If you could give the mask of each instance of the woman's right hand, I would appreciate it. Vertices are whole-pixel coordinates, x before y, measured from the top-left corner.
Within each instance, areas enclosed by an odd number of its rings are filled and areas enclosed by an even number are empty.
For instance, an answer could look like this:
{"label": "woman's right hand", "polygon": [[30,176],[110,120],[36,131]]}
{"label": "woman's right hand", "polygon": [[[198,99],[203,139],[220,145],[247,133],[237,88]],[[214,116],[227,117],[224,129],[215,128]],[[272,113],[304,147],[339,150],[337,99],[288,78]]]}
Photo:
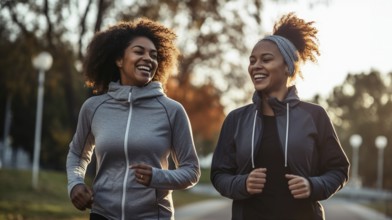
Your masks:
{"label": "woman's right hand", "polygon": [[261,193],[263,190],[264,186],[266,182],[266,173],[267,169],[265,168],[256,168],[258,169],[254,169],[248,176],[246,182],[247,193],[254,195],[253,194]]}
{"label": "woman's right hand", "polygon": [[79,184],[75,186],[74,186],[72,190],[71,191],[71,200],[74,206],[78,209],[82,211],[86,210],[86,208],[92,209],[91,208],[91,206],[93,202],[93,193],[91,189],[84,184]]}

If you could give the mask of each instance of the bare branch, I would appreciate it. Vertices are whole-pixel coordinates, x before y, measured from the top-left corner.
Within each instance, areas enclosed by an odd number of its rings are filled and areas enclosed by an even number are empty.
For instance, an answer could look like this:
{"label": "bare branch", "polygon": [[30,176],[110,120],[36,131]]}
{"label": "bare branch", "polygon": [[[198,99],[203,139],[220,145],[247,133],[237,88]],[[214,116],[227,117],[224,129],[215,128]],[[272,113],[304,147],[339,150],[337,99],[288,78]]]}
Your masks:
{"label": "bare branch", "polygon": [[103,17],[106,11],[109,7],[111,5],[112,1],[108,0],[99,0],[97,16],[96,22],[94,30],[96,32],[100,30],[101,28]]}
{"label": "bare branch", "polygon": [[44,13],[47,22],[48,28],[46,34],[48,43],[51,48],[55,48],[54,47],[52,39],[52,37],[53,27],[50,18],[49,13],[48,0],[45,0],[44,3],[43,13]]}
{"label": "bare branch", "polygon": [[15,12],[14,7],[15,2],[13,1],[7,1],[4,3],[4,7],[8,8],[11,15],[12,20],[20,29],[22,33],[26,36],[31,35],[31,34],[20,21],[18,17],[18,14]]}
{"label": "bare branch", "polygon": [[78,43],[78,55],[79,59],[81,59],[83,58],[82,49],[82,40],[84,35],[86,31],[86,21],[87,15],[90,9],[91,3],[92,5],[92,0],[89,0],[87,4],[86,8],[82,17],[80,23],[81,30]]}

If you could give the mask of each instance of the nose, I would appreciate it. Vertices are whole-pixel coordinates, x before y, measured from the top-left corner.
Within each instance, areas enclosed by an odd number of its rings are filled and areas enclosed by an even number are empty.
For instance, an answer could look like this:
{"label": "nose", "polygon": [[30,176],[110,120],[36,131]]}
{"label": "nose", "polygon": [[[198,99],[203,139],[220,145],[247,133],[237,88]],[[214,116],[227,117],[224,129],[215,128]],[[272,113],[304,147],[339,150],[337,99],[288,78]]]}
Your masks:
{"label": "nose", "polygon": [[143,60],[150,62],[152,62],[153,59],[152,58],[147,52],[143,57]]}
{"label": "nose", "polygon": [[263,68],[263,66],[261,62],[258,61],[254,62],[255,63],[249,65],[249,70],[259,70]]}

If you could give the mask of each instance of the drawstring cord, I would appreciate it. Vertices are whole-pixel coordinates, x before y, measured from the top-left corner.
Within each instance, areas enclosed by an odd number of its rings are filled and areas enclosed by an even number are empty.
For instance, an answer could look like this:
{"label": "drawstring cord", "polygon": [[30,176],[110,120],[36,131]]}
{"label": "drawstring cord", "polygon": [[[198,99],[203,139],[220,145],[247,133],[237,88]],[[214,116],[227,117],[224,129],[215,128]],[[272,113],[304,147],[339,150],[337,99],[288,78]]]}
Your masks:
{"label": "drawstring cord", "polygon": [[286,111],[286,129],[285,144],[285,167],[287,167],[287,155],[288,143],[288,139],[289,123],[289,103],[286,103],[287,108]]}
{"label": "drawstring cord", "polygon": [[254,159],[254,143],[255,129],[256,125],[257,113],[258,111],[256,110],[254,118],[253,128],[252,135],[252,139],[251,158],[252,166],[253,170],[255,168]]}

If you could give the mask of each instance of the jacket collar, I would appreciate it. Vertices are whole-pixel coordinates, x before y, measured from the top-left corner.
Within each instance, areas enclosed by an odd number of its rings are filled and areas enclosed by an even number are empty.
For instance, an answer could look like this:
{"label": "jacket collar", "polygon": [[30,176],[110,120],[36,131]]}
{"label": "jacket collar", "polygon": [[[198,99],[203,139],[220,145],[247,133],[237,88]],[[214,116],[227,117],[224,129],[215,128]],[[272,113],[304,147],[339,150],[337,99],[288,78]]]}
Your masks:
{"label": "jacket collar", "polygon": [[[128,101],[133,102],[138,100],[143,99],[151,98],[164,95],[162,85],[159,81],[153,81],[148,84],[147,85],[142,87],[134,86],[121,85],[119,82],[110,82],[108,92],[107,92],[109,96],[110,96],[114,99],[120,101]],[[131,92],[131,97],[130,95]]]}
{"label": "jacket collar", "polygon": [[[286,104],[289,103],[290,108],[292,108],[296,106],[300,101],[297,91],[296,86],[292,86],[288,88],[288,92],[286,98],[282,101],[278,100],[276,97],[270,97],[268,101],[275,113],[275,114],[279,115],[285,112],[286,108]],[[253,102],[256,106],[257,109],[261,109],[262,102],[261,99],[258,94],[257,91],[255,91],[252,98]]]}

